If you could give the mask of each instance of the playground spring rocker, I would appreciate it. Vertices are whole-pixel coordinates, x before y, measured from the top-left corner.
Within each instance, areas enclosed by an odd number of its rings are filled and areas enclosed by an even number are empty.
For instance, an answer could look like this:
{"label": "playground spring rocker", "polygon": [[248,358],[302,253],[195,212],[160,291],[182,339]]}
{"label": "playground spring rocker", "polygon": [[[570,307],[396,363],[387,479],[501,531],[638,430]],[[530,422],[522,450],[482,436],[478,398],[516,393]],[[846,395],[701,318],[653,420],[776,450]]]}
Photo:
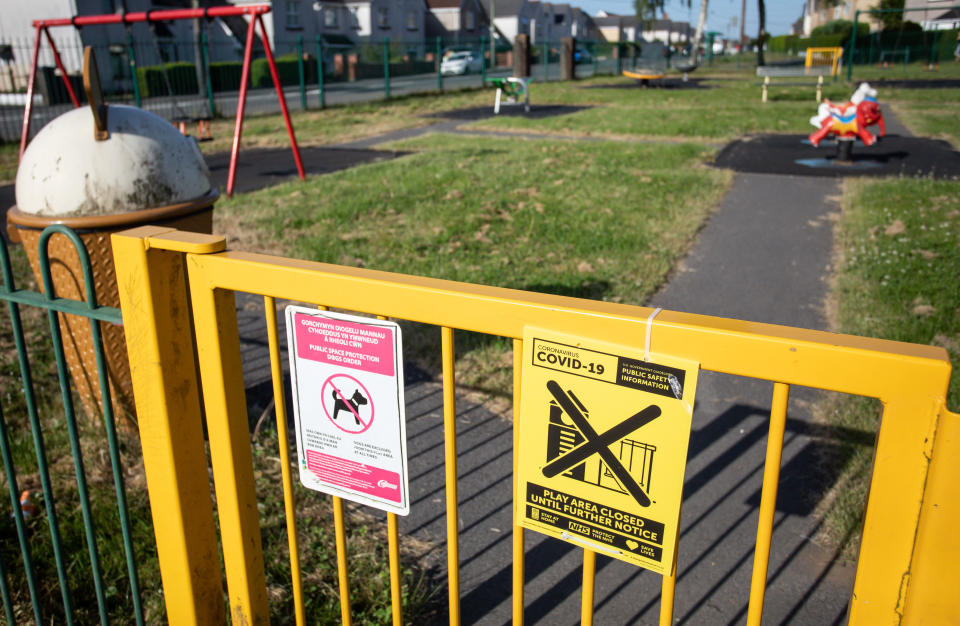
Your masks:
{"label": "playground spring rocker", "polygon": [[[41,40],[45,37],[51,48],[53,57],[74,107],[80,108],[80,102],[69,78],[49,29],[55,27],[71,27],[80,28],[84,26],[118,24],[127,25],[140,22],[151,24],[156,22],[189,19],[211,19],[221,17],[246,16],[250,18],[246,35],[236,119],[226,191],[227,196],[232,195],[235,184],[239,149],[248,88],[256,26],[259,25],[264,50],[288,133],[296,166],[301,180],[306,178],[299,150],[267,32],[262,16],[271,11],[271,5],[249,5],[245,6],[220,6],[197,9],[182,9],[79,16],[65,18],[34,21],[35,37],[25,105],[20,147],[21,159],[30,137],[31,114]],[[209,126],[197,130],[201,138],[209,134]]]}
{"label": "playground spring rocker", "polygon": [[486,78],[485,81],[496,88],[496,92],[494,108],[494,114],[499,114],[502,105],[523,105],[525,114],[530,112],[529,88],[529,84],[533,79],[530,77],[516,77],[512,76],[503,78]]}
{"label": "playground spring rocker", "polygon": [[[819,129],[809,135],[809,142],[817,148],[826,137],[833,136],[837,141],[837,151],[834,163],[840,165],[849,165],[854,163],[852,152],[854,142],[858,137],[865,146],[873,146],[885,133],[885,126],[882,113],[877,98],[877,90],[870,87],[868,83],[862,83],[847,103],[836,104],[826,100],[820,104],[817,115],[810,118],[810,123]],[[869,126],[879,125],[879,135],[871,134]]]}

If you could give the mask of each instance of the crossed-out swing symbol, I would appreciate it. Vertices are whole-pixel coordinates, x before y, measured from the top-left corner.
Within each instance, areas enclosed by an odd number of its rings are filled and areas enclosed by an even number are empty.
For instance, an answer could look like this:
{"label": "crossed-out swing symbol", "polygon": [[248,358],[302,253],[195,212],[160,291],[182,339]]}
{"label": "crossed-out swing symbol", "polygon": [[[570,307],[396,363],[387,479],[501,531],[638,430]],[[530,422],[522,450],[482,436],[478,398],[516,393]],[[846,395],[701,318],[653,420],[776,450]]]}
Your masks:
{"label": "crossed-out swing symbol", "polygon": [[543,475],[548,478],[554,477],[576,466],[595,454],[599,456],[621,484],[642,507],[649,507],[651,500],[620,460],[608,447],[660,416],[662,410],[656,405],[651,405],[619,423],[602,433],[597,433],[578,406],[578,402],[571,392],[565,392],[556,381],[549,380],[545,386],[585,439],[583,443],[551,461],[542,470]]}

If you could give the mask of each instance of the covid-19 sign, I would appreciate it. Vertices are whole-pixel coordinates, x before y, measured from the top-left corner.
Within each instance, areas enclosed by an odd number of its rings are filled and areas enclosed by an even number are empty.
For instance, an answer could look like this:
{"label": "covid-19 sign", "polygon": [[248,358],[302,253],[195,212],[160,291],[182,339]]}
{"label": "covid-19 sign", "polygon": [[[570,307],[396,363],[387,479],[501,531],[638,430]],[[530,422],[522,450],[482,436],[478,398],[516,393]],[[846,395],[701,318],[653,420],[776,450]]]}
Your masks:
{"label": "covid-19 sign", "polygon": [[647,360],[639,349],[529,328],[524,333],[521,393],[518,491],[517,502],[520,525],[664,574],[672,572],[679,520],[683,481],[699,367],[699,363],[652,353]]}

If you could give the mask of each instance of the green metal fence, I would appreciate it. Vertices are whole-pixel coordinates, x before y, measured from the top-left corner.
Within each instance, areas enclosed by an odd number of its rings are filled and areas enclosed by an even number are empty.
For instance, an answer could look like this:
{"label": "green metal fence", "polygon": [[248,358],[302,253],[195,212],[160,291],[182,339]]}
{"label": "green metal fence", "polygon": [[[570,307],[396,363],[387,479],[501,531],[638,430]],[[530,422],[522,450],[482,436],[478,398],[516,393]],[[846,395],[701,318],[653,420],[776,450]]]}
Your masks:
{"label": "green metal fence", "polygon": [[[321,108],[329,104],[396,95],[483,86],[485,77],[512,75],[512,47],[499,41],[492,57],[488,38],[354,41],[345,37],[295,37],[273,41],[279,77],[285,89],[288,106],[295,110]],[[204,118],[234,115],[241,80],[242,48],[202,33],[198,40],[138,40],[128,37],[114,43],[94,45],[102,82],[108,102],[146,108],[172,121],[178,118]],[[576,40],[577,75],[615,74],[631,65],[638,54],[634,45],[590,40]],[[32,129],[36,133],[45,123],[73,107],[60,75],[42,60],[38,69]],[[277,109],[273,83],[260,40],[254,43],[247,108],[250,114],[273,112]],[[24,96],[32,51],[32,41],[0,41],[12,59],[0,73],[0,94]],[[531,74],[537,81],[562,79],[560,56],[562,41],[537,41],[530,48]],[[442,57],[453,51],[467,51],[484,60],[480,68],[465,76],[445,76],[441,74]],[[0,141],[19,141],[23,103],[0,107]],[[83,98],[79,75],[83,50],[62,43],[57,45],[78,94]],[[258,90],[270,96],[256,98]]]}
{"label": "green metal fence", "polygon": [[[137,442],[134,433],[118,433],[104,357],[101,324],[122,324],[120,310],[97,305],[89,257],[80,236],[62,225],[47,227],[40,236],[38,259],[43,293],[15,287],[14,266],[21,270],[27,265],[20,250],[13,259],[5,242],[0,245],[1,299],[7,302],[10,322],[1,324],[0,341],[12,347],[0,373],[0,448],[11,510],[0,513],[0,530],[10,539],[0,542],[0,594],[7,623],[74,624],[121,622],[142,624],[163,619],[153,537],[145,488],[135,490],[132,514],[124,476],[136,475]],[[67,314],[89,319],[99,380],[101,417],[96,424],[78,419],[65,356],[59,316]],[[80,302],[56,297],[52,278],[49,241],[56,234],[70,239],[80,259],[86,301]],[[147,569],[150,573],[151,613],[145,613],[140,574]],[[131,452],[121,459],[121,449]]]}

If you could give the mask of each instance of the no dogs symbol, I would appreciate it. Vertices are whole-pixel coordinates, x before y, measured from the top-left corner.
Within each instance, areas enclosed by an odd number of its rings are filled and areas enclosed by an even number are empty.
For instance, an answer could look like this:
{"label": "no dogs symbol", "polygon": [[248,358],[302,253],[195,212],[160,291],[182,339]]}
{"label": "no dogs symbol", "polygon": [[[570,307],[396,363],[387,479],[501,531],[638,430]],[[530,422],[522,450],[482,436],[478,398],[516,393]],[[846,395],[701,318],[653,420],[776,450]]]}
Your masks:
{"label": "no dogs symbol", "polygon": [[374,416],[373,400],[369,391],[358,379],[346,374],[336,374],[329,377],[323,384],[321,391],[323,409],[328,419],[339,429],[350,434],[360,434],[369,429],[373,422]]}

